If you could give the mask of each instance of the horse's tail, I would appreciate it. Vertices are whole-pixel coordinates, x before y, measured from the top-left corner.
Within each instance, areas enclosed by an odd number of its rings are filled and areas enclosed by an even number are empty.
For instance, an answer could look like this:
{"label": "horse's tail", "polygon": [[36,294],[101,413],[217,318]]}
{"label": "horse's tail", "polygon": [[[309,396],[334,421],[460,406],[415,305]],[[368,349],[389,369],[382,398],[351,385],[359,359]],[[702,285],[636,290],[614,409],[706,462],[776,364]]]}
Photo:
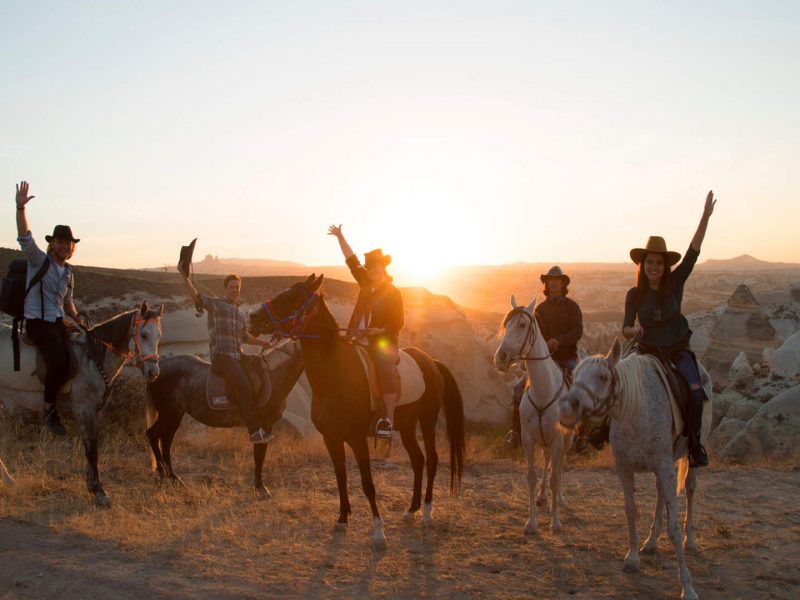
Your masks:
{"label": "horse's tail", "polygon": [[443,402],[450,448],[450,493],[456,493],[460,488],[465,458],[465,435],[463,401],[461,393],[451,372],[442,362],[434,361],[444,381]]}
{"label": "horse's tail", "polygon": [[685,488],[685,484],[686,480],[689,470],[689,461],[687,455],[678,460],[677,471],[677,495],[680,496],[683,492]]}

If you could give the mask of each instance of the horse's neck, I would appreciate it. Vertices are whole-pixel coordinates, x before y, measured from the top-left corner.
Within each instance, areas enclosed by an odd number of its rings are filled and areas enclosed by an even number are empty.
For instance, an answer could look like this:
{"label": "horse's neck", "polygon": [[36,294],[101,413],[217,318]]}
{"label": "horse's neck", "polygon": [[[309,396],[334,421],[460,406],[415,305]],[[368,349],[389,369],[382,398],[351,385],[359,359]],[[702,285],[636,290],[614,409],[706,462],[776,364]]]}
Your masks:
{"label": "horse's neck", "polygon": [[[546,402],[559,389],[563,382],[563,375],[560,369],[553,359],[548,357],[542,360],[526,360],[525,364],[531,391],[536,398]],[[549,352],[547,345],[540,333],[537,337],[530,355],[540,357],[547,356]]]}
{"label": "horse's neck", "polygon": [[312,388],[323,392],[326,388],[335,389],[338,377],[343,376],[342,370],[339,364],[341,354],[347,350],[342,342],[334,340],[308,339],[302,338],[301,343],[303,364],[307,377]]}
{"label": "horse's neck", "polygon": [[269,374],[272,385],[273,393],[279,395],[283,394],[287,395],[298,381],[303,371],[304,367],[302,352],[299,348],[297,351],[279,365],[277,369]]}

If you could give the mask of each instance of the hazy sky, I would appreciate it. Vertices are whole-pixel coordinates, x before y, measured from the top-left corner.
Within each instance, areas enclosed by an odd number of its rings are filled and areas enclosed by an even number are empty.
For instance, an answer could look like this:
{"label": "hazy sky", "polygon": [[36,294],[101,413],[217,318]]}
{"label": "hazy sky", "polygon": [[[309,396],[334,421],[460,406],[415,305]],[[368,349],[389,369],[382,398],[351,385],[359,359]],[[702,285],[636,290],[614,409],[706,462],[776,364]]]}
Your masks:
{"label": "hazy sky", "polygon": [[400,269],[416,268],[423,275],[445,264],[529,261],[622,261],[651,234],[664,235],[670,246],[683,253],[694,231],[707,190],[713,188],[720,198],[702,256],[725,259],[745,252],[767,260],[800,261],[797,229],[800,222],[800,2],[409,2],[4,2],[0,3],[0,185],[7,206],[0,230],[0,245],[15,247],[14,182],[27,178],[36,196],[28,211],[34,234],[41,238],[57,223],[68,223],[82,240],[73,262],[109,266],[154,266],[176,262],[179,246],[198,236],[197,254],[283,259],[315,264],[340,263],[338,244],[324,233],[330,223],[340,223],[357,252],[382,246]]}

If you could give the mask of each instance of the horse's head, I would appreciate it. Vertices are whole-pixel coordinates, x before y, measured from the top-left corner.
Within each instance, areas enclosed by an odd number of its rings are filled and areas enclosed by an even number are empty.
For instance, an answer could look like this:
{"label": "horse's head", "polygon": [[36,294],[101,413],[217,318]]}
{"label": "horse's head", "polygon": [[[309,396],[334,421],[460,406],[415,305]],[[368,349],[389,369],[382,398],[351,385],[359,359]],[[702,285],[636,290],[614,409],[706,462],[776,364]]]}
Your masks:
{"label": "horse's head", "polygon": [[582,360],[575,369],[572,387],[559,399],[559,413],[561,425],[568,428],[573,428],[588,417],[592,420],[602,420],[614,404],[617,392],[617,381],[616,366],[620,359],[621,351],[620,342],[616,339],[607,355],[590,356]]}
{"label": "horse's head", "polygon": [[512,363],[529,354],[533,349],[536,339],[539,335],[539,328],[533,313],[536,303],[536,296],[528,306],[518,306],[515,298],[512,294],[511,301],[512,309],[507,314],[504,319],[500,330],[501,340],[494,357],[495,367],[502,372],[506,372]]}
{"label": "horse's head", "polygon": [[164,311],[163,302],[157,310],[152,310],[145,299],[134,318],[132,341],[132,351],[135,362],[141,369],[145,377],[152,382],[159,376],[159,341],[162,334],[160,320]]}
{"label": "horse's head", "polygon": [[312,274],[305,280],[294,284],[273,298],[263,303],[249,315],[249,330],[252,335],[269,334],[276,334],[291,335],[294,328],[317,298],[315,294],[323,282],[324,275],[316,276]]}

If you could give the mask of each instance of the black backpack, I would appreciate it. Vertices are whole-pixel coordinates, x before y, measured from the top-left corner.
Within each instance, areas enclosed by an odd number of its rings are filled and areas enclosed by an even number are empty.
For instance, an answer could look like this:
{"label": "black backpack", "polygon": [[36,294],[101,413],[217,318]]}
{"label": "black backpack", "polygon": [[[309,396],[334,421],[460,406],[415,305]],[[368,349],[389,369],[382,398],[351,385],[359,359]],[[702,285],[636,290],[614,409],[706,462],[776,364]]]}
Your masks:
{"label": "black backpack", "polygon": [[[0,289],[0,310],[13,317],[12,332],[12,339],[14,362],[14,370],[19,372],[20,366],[19,333],[20,329],[20,323],[24,318],[24,305],[27,295],[34,286],[42,280],[50,265],[50,261],[48,256],[26,288],[26,281],[28,265],[27,260],[14,260],[10,263],[7,274],[2,281]],[[42,303],[42,311],[44,306]]]}

